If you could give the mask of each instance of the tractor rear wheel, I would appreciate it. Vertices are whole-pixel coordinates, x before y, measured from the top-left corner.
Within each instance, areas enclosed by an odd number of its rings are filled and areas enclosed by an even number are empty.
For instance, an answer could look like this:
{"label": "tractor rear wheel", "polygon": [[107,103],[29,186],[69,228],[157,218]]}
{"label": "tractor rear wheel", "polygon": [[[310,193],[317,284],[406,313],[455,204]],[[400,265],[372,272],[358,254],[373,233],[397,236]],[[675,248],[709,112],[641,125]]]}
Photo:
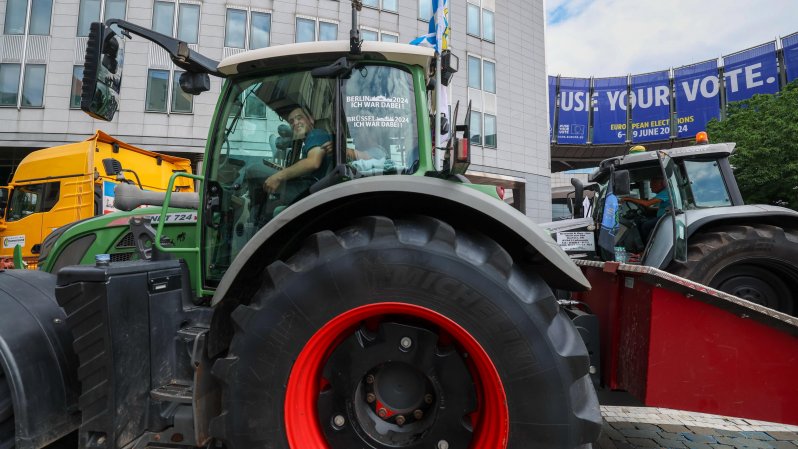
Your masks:
{"label": "tractor rear wheel", "polygon": [[15,445],[15,436],[14,419],[12,403],[12,399],[10,387],[6,380],[3,370],[0,367],[0,449],[13,449]]}
{"label": "tractor rear wheel", "polygon": [[735,225],[715,228],[695,235],[689,241],[687,263],[674,263],[668,271],[678,275],[750,301],[791,315],[798,313],[798,230],[792,230],[770,225]]}
{"label": "tractor rear wheel", "polygon": [[597,440],[601,422],[596,395],[588,374],[588,355],[575,327],[559,308],[547,284],[535,273],[523,273],[504,249],[485,236],[460,232],[440,220],[422,216],[396,221],[383,217],[367,217],[344,229],[317,233],[290,259],[270,265],[264,274],[262,287],[249,305],[241,305],[231,314],[236,330],[227,356],[217,361],[212,372],[223,382],[223,412],[212,424],[212,433],[231,449],[448,448],[494,449],[538,447],[573,447]]}

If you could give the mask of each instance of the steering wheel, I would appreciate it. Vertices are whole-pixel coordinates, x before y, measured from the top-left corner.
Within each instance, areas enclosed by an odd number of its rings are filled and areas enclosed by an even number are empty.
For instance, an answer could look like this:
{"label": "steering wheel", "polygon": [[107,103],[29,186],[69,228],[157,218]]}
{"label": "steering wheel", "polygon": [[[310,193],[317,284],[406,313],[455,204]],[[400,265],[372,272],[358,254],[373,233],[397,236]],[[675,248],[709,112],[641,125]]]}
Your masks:
{"label": "steering wheel", "polygon": [[623,203],[626,207],[626,211],[621,215],[625,218],[629,220],[633,220],[638,217],[645,217],[646,215],[645,208],[636,203],[629,201],[624,201]]}

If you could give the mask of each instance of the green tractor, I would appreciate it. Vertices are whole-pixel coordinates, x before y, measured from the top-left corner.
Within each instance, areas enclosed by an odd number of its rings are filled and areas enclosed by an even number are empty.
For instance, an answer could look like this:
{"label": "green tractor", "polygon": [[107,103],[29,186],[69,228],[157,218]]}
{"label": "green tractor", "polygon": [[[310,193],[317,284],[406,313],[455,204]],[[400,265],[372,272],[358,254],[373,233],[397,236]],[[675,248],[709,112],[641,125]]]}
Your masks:
{"label": "green tractor", "polygon": [[[588,217],[543,224],[568,253],[576,258],[627,261],[660,269],[790,315],[798,316],[798,212],[778,206],[745,204],[738,188],[729,159],[735,148],[735,143],[704,144],[650,152],[635,152],[603,161],[589,179],[595,192],[593,212]],[[581,205],[584,188],[578,180],[571,180],[575,185],[576,204]],[[664,205],[654,200],[658,195],[668,200]]]}
{"label": "green tractor", "polygon": [[[469,184],[462,175],[468,165],[468,128],[454,125],[450,146],[435,148],[432,138],[435,63],[445,75],[453,68],[429,49],[400,44],[359,41],[354,10],[352,41],[285,45],[238,54],[218,63],[192,51],[182,42],[121,20],[92,24],[87,51],[82,105],[91,115],[110,121],[118,107],[125,41],[134,34],[161,45],[182,70],[181,87],[194,95],[209,89],[209,75],[225,79],[208,138],[203,175],[185,175],[201,183],[198,193],[149,194],[125,185],[116,190],[116,208],[128,210],[78,222],[55,231],[43,245],[39,271],[11,270],[0,273],[0,448],[37,449],[70,435],[81,449],[96,448],[332,448],[479,448],[576,447],[596,441],[602,423],[586,349],[576,327],[552,293],[552,289],[586,290],[588,282],[566,254],[522,214],[497,199],[493,187]],[[296,110],[330,141],[322,150],[320,169],[291,174],[319,148],[306,150],[296,138]]]}

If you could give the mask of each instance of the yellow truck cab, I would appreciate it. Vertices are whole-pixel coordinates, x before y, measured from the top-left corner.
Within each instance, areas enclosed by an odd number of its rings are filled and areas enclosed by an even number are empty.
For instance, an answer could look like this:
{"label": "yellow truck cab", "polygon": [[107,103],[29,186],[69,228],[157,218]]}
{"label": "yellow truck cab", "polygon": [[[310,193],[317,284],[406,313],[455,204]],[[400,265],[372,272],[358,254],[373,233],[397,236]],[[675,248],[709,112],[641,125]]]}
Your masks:
{"label": "yellow truck cab", "polygon": [[[113,211],[113,187],[120,182],[132,182],[145,190],[165,191],[172,173],[177,172],[191,173],[191,164],[187,159],[154,153],[123,142],[98,130],[91,138],[81,142],[48,148],[32,152],[20,162],[8,186],[0,187],[0,208],[3,212],[0,222],[0,258],[12,257],[15,246],[21,246],[23,259],[30,264],[35,263],[42,240],[55,229],[68,223]],[[189,178],[179,177],[175,184],[175,191],[194,191],[193,184]]]}

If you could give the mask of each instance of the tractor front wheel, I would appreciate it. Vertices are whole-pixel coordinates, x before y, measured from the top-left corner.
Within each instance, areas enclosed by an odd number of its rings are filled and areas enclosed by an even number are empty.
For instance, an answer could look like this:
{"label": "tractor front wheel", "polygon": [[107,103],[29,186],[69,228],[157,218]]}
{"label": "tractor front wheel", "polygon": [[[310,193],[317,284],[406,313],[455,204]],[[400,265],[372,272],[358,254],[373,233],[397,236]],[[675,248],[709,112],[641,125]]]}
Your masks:
{"label": "tractor front wheel", "polygon": [[483,235],[455,231],[450,225],[427,216],[395,221],[384,217],[367,217],[342,230],[318,232],[290,259],[270,265],[264,274],[263,286],[249,305],[241,305],[231,314],[236,330],[227,356],[215,362],[214,373],[223,381],[223,414],[212,423],[212,432],[231,449],[448,448],[495,449],[537,447],[574,447],[597,439],[601,421],[595,393],[588,375],[588,355],[575,327],[560,310],[549,288],[537,274],[522,272],[503,248]]}

